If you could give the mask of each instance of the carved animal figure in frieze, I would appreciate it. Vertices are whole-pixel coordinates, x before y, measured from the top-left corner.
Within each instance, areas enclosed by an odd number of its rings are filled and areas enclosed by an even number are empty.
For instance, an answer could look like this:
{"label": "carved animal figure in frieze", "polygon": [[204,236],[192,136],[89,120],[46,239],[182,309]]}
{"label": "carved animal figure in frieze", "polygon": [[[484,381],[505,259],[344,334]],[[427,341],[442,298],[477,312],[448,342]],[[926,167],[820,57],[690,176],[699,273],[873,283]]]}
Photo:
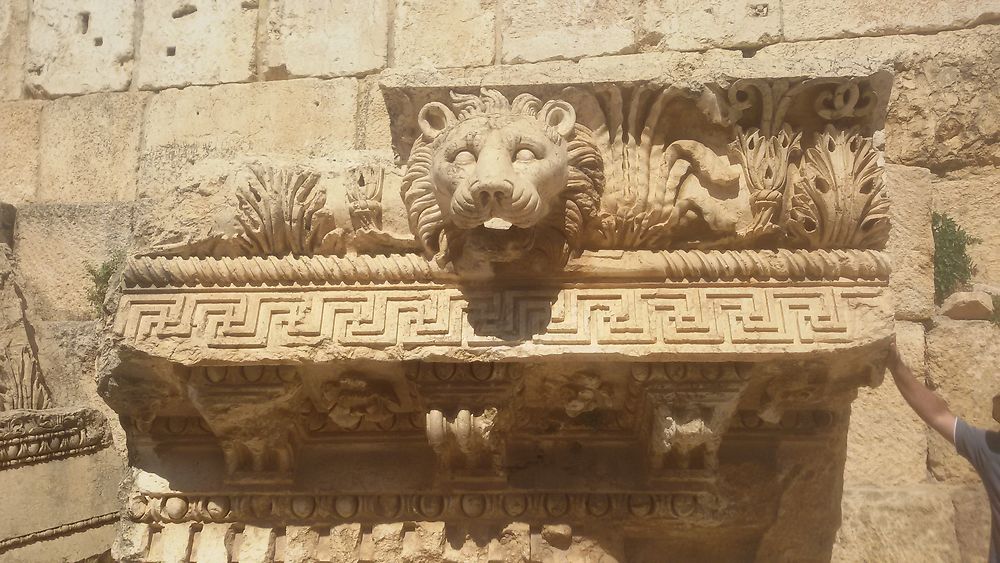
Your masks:
{"label": "carved animal figure in frieze", "polygon": [[574,107],[561,99],[543,102],[531,94],[520,94],[510,101],[498,91],[485,89],[479,95],[453,94],[450,106],[436,101],[423,106],[417,119],[422,133],[413,146],[401,190],[411,229],[427,253],[442,263],[453,262],[460,268],[475,269],[482,265],[509,263],[517,271],[540,271],[561,267],[574,252],[580,250],[584,231],[597,226],[597,211],[604,182],[602,161],[589,129],[577,123]]}

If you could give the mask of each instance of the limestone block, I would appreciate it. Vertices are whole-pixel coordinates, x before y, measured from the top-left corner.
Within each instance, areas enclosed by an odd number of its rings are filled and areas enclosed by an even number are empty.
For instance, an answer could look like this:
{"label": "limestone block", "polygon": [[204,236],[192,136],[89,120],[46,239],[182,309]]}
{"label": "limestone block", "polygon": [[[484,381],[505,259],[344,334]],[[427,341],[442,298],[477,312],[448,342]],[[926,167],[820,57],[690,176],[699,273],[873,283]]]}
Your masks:
{"label": "limestone block", "polygon": [[987,292],[975,291],[964,292],[960,291],[947,297],[941,307],[942,314],[952,319],[961,320],[989,320],[993,317],[994,307],[991,297]]}
{"label": "limestone block", "polygon": [[39,122],[43,103],[32,101],[0,103],[0,195],[0,201],[15,204],[32,200],[37,190],[39,150]]}
{"label": "limestone block", "polygon": [[[997,75],[1000,71],[1000,26],[984,25],[969,30],[925,36],[908,36],[904,38],[881,38],[871,48],[856,44],[854,52],[895,51],[888,59],[896,69],[886,126],[886,158],[893,162],[926,167],[932,170],[948,170],[971,165],[1000,165],[1000,91],[995,87]],[[940,2],[951,7],[956,3]]]}
{"label": "limestone block", "polygon": [[429,64],[436,67],[456,67],[489,65],[494,61],[496,0],[461,0],[449,2],[440,2],[436,0],[403,0],[397,4],[394,20],[394,46],[393,61],[395,66],[409,66],[421,64]]}
{"label": "limestone block", "polygon": [[196,553],[193,553],[193,560],[196,556],[198,561],[227,561],[231,552],[232,545],[232,540],[234,535],[231,531],[233,525],[226,523],[208,523],[203,525],[198,542]]}
{"label": "limestone block", "polygon": [[991,519],[989,502],[984,487],[978,486],[962,487],[952,491],[952,499],[955,511],[955,526],[961,553],[961,560],[967,562],[984,561],[988,560],[991,528]]}
{"label": "limestone block", "polygon": [[95,316],[95,308],[87,296],[88,289],[93,287],[94,282],[87,270],[88,265],[96,267],[118,255],[123,254],[131,236],[132,206],[117,204],[90,204],[86,205],[26,205],[19,208],[15,245],[18,267],[24,282],[23,289],[33,320],[83,320]]}
{"label": "limestone block", "polygon": [[142,32],[137,70],[137,81],[140,89],[158,89],[191,85],[249,81],[254,76],[254,41],[256,34],[257,2],[238,2],[227,0],[199,0],[192,2],[170,0],[143,4]]}
{"label": "limestone block", "polygon": [[24,64],[27,48],[27,36],[29,13],[29,0],[8,0],[0,4],[0,100],[18,99],[22,97],[24,78]]}
{"label": "limestone block", "polygon": [[[95,452],[0,471],[0,487],[4,492],[4,510],[0,511],[0,537],[7,539],[118,512],[118,488],[125,471],[124,462],[113,448],[105,448]],[[38,561],[73,560],[86,554],[96,554],[107,550],[114,535],[112,518],[108,517],[90,526],[96,533],[65,544],[61,541],[41,542],[51,546],[51,551],[34,550],[35,558],[24,552],[14,559],[6,559],[4,554],[0,558],[4,561]],[[67,553],[64,560],[59,554],[66,553],[68,547],[78,549],[76,553]],[[79,532],[86,530],[88,526],[80,526]],[[57,539],[54,534],[45,539]],[[49,557],[37,557],[45,553]]]}
{"label": "limestone block", "polygon": [[[159,535],[159,558],[155,559],[164,563],[187,563],[190,559],[193,535],[193,524],[188,522],[173,524],[165,524]],[[151,555],[156,552],[151,548]]]}
{"label": "limestone block", "polygon": [[[93,321],[42,321],[32,323],[35,339],[38,349],[38,361],[48,387],[52,394],[53,403],[57,405],[69,405],[93,407],[99,410],[107,410],[107,405],[97,395],[96,376],[94,372],[94,361],[99,343],[98,339],[99,329]],[[107,418],[112,421],[117,420],[111,411],[106,411]]]}
{"label": "limestone block", "polygon": [[339,76],[367,73],[385,67],[387,53],[388,11],[386,0],[335,0],[331,2],[317,2],[309,0],[276,0],[268,3],[267,32],[261,47],[262,72],[266,78],[278,78],[308,76]]}
{"label": "limestone block", "polygon": [[132,0],[41,0],[32,2],[28,41],[26,86],[37,97],[48,97],[104,91],[120,91],[128,88],[132,73],[134,14],[136,3]]}
{"label": "limestone block", "polygon": [[644,0],[642,7],[643,16],[640,22],[640,45],[654,45],[661,50],[702,50],[710,48],[731,48],[754,47],[777,42],[781,36],[781,8],[779,2],[755,0],[714,0],[691,3]]}
{"label": "limestone block", "polygon": [[129,200],[134,198],[143,109],[149,96],[145,93],[120,93],[60,99],[44,107],[40,124],[40,162],[39,187],[35,200],[56,203],[91,203]]}
{"label": "limestone block", "polygon": [[369,150],[377,150],[391,159],[392,155],[392,141],[390,120],[385,98],[378,85],[377,79],[373,77],[368,77],[360,85],[359,112],[360,116],[358,125],[361,130],[359,148]]}
{"label": "limestone block", "polygon": [[932,204],[931,174],[927,169],[890,165],[886,166],[886,183],[890,199],[891,227],[887,249],[892,261],[893,270],[890,279],[890,288],[894,296],[895,314],[897,319],[918,320],[930,318],[934,311],[934,267],[933,262],[934,244],[931,226]]}
{"label": "limestone block", "polygon": [[243,532],[243,540],[240,546],[239,553],[239,561],[249,563],[270,563],[274,560],[276,535],[274,529],[268,526],[261,526],[247,525]]}
{"label": "limestone block", "polygon": [[319,534],[316,529],[305,526],[288,526],[285,531],[286,545],[284,555],[284,561],[288,563],[310,563],[317,560],[315,557],[319,538]]}
{"label": "limestone block", "polygon": [[[887,372],[884,383],[876,388],[860,388],[858,397],[852,405],[844,477],[846,487],[869,486],[891,486],[918,483],[927,481],[926,457],[927,441],[926,426],[903,399]],[[926,373],[925,358],[924,327],[919,323],[896,322],[896,341],[903,358],[921,381]]]}
{"label": "limestone block", "polygon": [[351,563],[359,561],[359,550],[362,539],[362,532],[360,524],[353,523],[351,524],[340,524],[333,527],[330,532],[329,539],[329,546],[328,551],[321,548],[317,555],[321,557],[325,555],[325,560],[334,561],[342,561],[346,563]]}
{"label": "limestone block", "polygon": [[[995,423],[992,419],[992,397],[1000,388],[1000,371],[996,370],[1000,362],[1000,328],[987,321],[958,321],[935,316],[935,325],[927,334],[928,378],[942,398],[946,400],[954,413],[970,424],[986,428],[995,428]],[[980,481],[970,464],[956,453],[954,447],[941,437],[930,431],[928,458],[928,466],[937,479],[975,484]]]}
{"label": "limestone block", "polygon": [[762,48],[750,61],[759,64],[779,64],[783,61],[815,61],[826,67],[842,65],[846,68],[869,69],[872,65],[893,68],[894,78],[885,125],[887,162],[927,168],[937,173],[971,165],[998,165],[1000,161],[1000,92],[994,85],[1000,69],[1000,25],[981,25],[972,29],[926,35],[862,38],[849,41],[842,40],[780,43]]}
{"label": "limestone block", "polygon": [[842,522],[834,547],[832,561],[841,562],[872,561],[958,561],[960,552],[954,524],[955,513],[948,492],[933,486],[902,489],[863,489],[845,490],[842,503]]}
{"label": "limestone block", "polygon": [[814,0],[783,0],[781,6],[783,13],[785,40],[794,41],[827,38],[924,33],[943,30],[970,27],[982,21],[988,21],[1000,14],[1000,5],[994,0],[967,0],[960,3],[949,0],[915,0],[898,9],[886,9],[885,3],[874,0],[849,0],[838,2],[818,2]]}
{"label": "limestone block", "polygon": [[639,14],[639,0],[625,0],[613,2],[598,0],[529,0],[503,8],[501,28],[502,63],[519,63],[617,54],[635,51],[635,14]]}
{"label": "limestone block", "polygon": [[353,148],[356,134],[355,118],[358,81],[351,79],[322,80],[304,79],[242,85],[225,85],[213,88],[190,88],[159,93],[150,103],[144,123],[144,143],[139,165],[139,197],[149,197],[152,193],[171,189],[186,180],[197,183],[206,176],[195,168],[214,158],[227,164],[235,155],[282,154],[295,157],[318,156]]}
{"label": "limestone block", "polygon": [[991,285],[1000,285],[1000,222],[996,221],[1000,213],[1000,169],[970,169],[951,173],[935,181],[933,190],[935,210],[950,216],[971,235],[981,239],[982,243],[969,246],[968,251],[978,269],[972,280]]}
{"label": "limestone block", "polygon": [[370,561],[377,563],[389,563],[399,561],[401,553],[404,532],[402,523],[374,524],[371,534],[365,538],[361,545],[361,560]]}
{"label": "limestone block", "polygon": [[445,522],[418,522],[413,530],[405,532],[402,543],[402,547],[399,557],[405,561],[433,561],[440,560],[443,553],[446,540]]}

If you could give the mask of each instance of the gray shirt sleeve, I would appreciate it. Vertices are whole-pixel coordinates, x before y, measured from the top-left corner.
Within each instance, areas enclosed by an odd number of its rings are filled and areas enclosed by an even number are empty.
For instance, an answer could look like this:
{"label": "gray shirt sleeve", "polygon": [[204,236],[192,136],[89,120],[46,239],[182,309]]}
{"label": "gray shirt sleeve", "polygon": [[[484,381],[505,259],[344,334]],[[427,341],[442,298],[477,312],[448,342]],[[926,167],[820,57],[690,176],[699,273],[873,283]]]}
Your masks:
{"label": "gray shirt sleeve", "polygon": [[968,460],[978,472],[983,473],[987,464],[987,458],[989,449],[986,438],[986,430],[970,426],[959,417],[956,421],[955,432],[955,445],[957,452]]}

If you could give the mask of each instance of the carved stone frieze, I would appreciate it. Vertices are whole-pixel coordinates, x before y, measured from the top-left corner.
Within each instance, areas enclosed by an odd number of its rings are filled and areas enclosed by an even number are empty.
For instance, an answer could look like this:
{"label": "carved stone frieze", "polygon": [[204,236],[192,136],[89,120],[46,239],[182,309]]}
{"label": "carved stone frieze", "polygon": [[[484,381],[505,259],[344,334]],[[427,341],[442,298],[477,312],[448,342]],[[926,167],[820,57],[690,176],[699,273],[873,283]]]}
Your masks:
{"label": "carved stone frieze", "polygon": [[[153,246],[126,262],[112,336],[116,355],[101,383],[127,426],[138,469],[156,474],[135,479],[129,528],[141,537],[184,536],[198,526],[204,546],[238,534],[333,526],[361,557],[378,541],[415,541],[459,522],[500,531],[525,523],[527,541],[571,546],[577,524],[652,535],[731,527],[756,538],[781,514],[782,494],[816,452],[844,436],[846,405],[879,367],[878,351],[894,333],[887,258],[888,214],[878,137],[887,99],[884,76],[765,78],[746,73],[691,76],[684,83],[661,76],[551,83],[510,79],[503,71],[488,79],[407,84],[383,82],[397,161],[353,153],[340,162],[242,165],[215,201],[233,212],[226,229],[179,244]],[[193,479],[170,461],[197,456],[202,474]]]}
{"label": "carved stone frieze", "polygon": [[104,416],[92,409],[68,409],[59,408],[46,410],[16,410],[0,413],[0,470],[27,464],[43,462],[96,451],[110,445],[111,439]]}
{"label": "carved stone frieze", "polygon": [[298,444],[302,430],[297,414],[301,403],[301,382],[294,368],[286,366],[231,366],[192,369],[188,383],[188,393],[192,403],[218,438],[223,452],[228,479],[234,482],[283,482],[291,479]]}

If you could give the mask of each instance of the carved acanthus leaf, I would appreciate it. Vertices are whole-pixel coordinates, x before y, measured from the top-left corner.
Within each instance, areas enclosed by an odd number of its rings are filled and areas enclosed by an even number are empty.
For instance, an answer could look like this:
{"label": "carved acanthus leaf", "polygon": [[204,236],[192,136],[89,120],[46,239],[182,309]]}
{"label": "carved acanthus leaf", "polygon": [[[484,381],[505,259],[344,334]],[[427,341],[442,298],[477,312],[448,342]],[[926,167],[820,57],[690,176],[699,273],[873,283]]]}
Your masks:
{"label": "carved acanthus leaf", "polygon": [[808,248],[883,248],[888,239],[889,227],[888,202],[877,151],[873,148],[872,140],[855,133],[829,128],[818,136],[816,145],[805,152],[801,177],[795,186],[795,192],[792,199],[788,227],[793,243]]}
{"label": "carved acanthus leaf", "polygon": [[248,166],[249,174],[246,182],[239,187],[236,195],[240,212],[238,219],[244,230],[238,238],[248,253],[266,255],[283,255],[288,254],[303,255],[320,254],[327,250],[332,250],[330,236],[337,237],[333,216],[324,210],[326,199],[325,190],[316,186],[321,175],[312,171],[279,169],[259,166]]}
{"label": "carved acanthus leaf", "polygon": [[372,166],[358,169],[350,177],[347,187],[346,195],[352,224],[355,230],[382,230],[382,200],[384,176],[382,167]]}
{"label": "carved acanthus leaf", "polygon": [[45,409],[51,406],[50,394],[42,378],[38,364],[31,350],[28,346],[9,347],[0,357],[0,411],[20,409]]}

